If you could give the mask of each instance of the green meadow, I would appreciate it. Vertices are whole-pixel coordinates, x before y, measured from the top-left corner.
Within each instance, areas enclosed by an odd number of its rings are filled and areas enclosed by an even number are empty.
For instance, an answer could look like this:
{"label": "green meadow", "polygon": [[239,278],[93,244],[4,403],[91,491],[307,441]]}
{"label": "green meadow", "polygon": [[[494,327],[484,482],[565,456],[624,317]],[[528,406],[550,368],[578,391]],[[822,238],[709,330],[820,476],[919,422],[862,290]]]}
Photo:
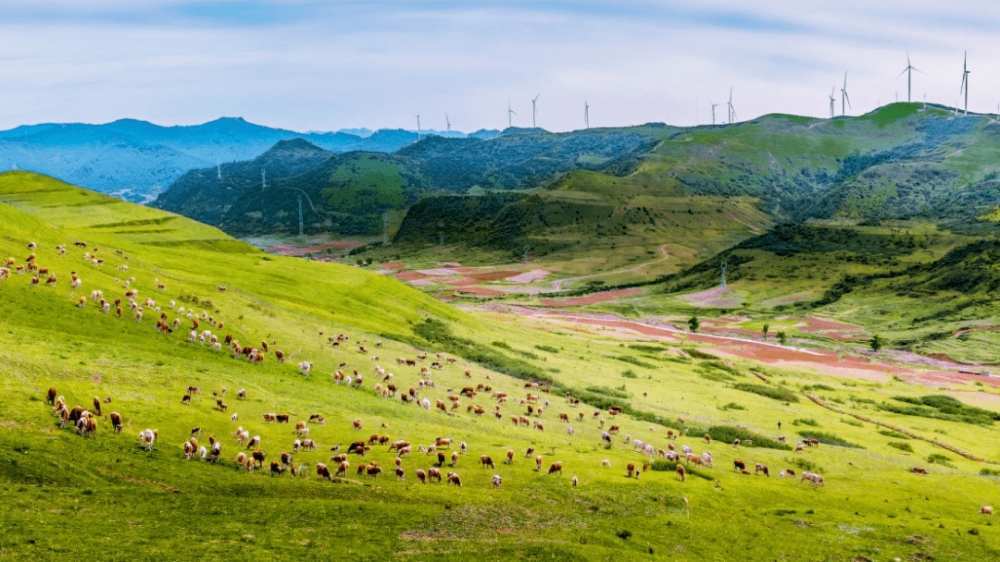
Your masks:
{"label": "green meadow", "polygon": [[[35,242],[35,262],[57,274],[56,286],[31,286],[30,275],[13,273],[0,284],[0,559],[51,560],[74,557],[98,560],[392,560],[997,560],[1000,540],[993,517],[979,514],[981,506],[1000,507],[1000,446],[996,439],[997,389],[975,384],[930,388],[893,379],[869,380],[715,357],[710,346],[683,337],[658,340],[577,323],[454,307],[388,277],[356,267],[269,255],[190,219],[123,202],[25,172],[0,174],[0,256],[23,266]],[[401,458],[402,482],[393,476],[395,454],[376,444],[365,456],[351,455],[348,475],[331,482],[318,477],[314,468],[353,442],[377,434],[412,442],[413,452]],[[193,322],[179,312],[181,306],[225,324],[199,326],[254,347],[267,340],[272,351],[260,366],[187,340]],[[70,408],[110,397],[91,438],[60,427],[44,397],[54,386]],[[293,455],[304,474],[272,476],[266,464],[293,448],[295,422],[323,414],[326,423],[308,425],[318,449]],[[635,451],[634,441],[712,453],[714,467],[691,465],[683,482],[667,461]],[[437,465],[437,457],[417,450],[440,436],[453,439],[443,471],[457,471],[463,487],[418,482],[415,471]],[[97,289],[108,299],[124,298],[126,280],[148,304],[139,323],[127,308],[121,319],[86,298]],[[237,425],[260,437],[266,465],[251,474],[237,466]],[[223,444],[219,463],[185,459],[182,446],[194,426]],[[432,402],[431,410],[375,393],[377,365],[392,373],[401,394],[412,386]],[[479,384],[490,387],[443,413],[432,406]],[[824,487],[778,475],[784,469],[820,473]],[[771,477],[733,471],[733,460],[767,465]],[[336,370],[364,375],[361,389],[334,383]],[[160,312],[182,325],[167,335],[153,329]],[[152,451],[144,451],[137,434],[148,427],[159,432]],[[355,474],[355,466],[374,461],[385,470],[376,478]],[[121,435],[110,431],[109,412],[121,412],[126,424]],[[264,423],[267,412],[289,413],[293,424]],[[638,479],[626,477],[627,463],[652,464]],[[529,393],[538,395],[539,417],[518,402]],[[456,361],[421,375],[439,353]],[[190,384],[203,389],[188,405],[180,401]],[[225,388],[226,412],[218,411],[213,393]],[[451,468],[450,455],[462,441],[469,447]],[[800,439],[817,439],[819,446],[793,451]],[[600,435],[613,424],[621,427],[606,445]],[[310,375],[297,372],[300,360],[314,363]],[[414,367],[396,361],[429,354]],[[496,468],[480,466],[480,455],[491,456]],[[350,338],[333,347],[328,339],[340,333]],[[83,282],[78,290],[69,285],[74,270]],[[529,426],[511,424],[511,416],[529,418]],[[562,463],[562,474],[546,474],[555,462]],[[494,473],[503,477],[499,491],[490,484]],[[421,378],[435,381],[435,388],[418,388]],[[494,392],[508,393],[508,402],[499,405]],[[504,464],[506,450],[515,450],[513,464]],[[619,406],[626,412],[613,418],[608,407]],[[275,348],[290,358],[278,363]]]}

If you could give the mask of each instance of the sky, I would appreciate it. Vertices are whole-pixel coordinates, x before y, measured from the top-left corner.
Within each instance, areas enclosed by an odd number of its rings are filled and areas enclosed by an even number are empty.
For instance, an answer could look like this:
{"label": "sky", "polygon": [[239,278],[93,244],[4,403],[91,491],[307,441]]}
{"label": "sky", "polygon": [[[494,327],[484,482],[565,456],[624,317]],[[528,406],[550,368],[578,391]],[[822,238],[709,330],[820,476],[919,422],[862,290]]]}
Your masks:
{"label": "sky", "polygon": [[686,125],[711,123],[711,103],[717,103],[716,120],[724,121],[730,92],[738,121],[774,112],[827,117],[832,88],[839,113],[845,71],[852,115],[907,96],[906,57],[923,73],[913,73],[913,100],[959,105],[964,50],[968,52],[970,111],[997,112],[1000,97],[1000,2],[950,2],[915,0],[844,1],[709,0],[697,2],[322,2],[318,1],[226,2],[0,0],[0,129],[43,122],[105,122],[131,117],[166,125],[201,123],[225,116],[300,131],[324,131],[355,127],[415,129],[418,112],[423,129],[446,129],[446,114],[456,130],[500,129],[508,125],[508,102],[513,126],[532,126],[532,100],[537,94],[537,125],[558,132],[584,127],[584,103],[589,104],[591,127],[624,126],[653,122]]}

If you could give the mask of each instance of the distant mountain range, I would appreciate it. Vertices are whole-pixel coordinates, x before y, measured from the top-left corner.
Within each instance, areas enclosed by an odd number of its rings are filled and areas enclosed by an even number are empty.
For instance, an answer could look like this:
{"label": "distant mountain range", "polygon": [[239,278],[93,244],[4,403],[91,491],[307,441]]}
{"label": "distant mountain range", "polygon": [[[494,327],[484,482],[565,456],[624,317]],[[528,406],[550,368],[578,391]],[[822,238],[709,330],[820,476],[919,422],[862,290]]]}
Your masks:
{"label": "distant mountain range", "polygon": [[[282,140],[301,138],[330,152],[341,153],[357,150],[386,153],[393,152],[417,141],[417,132],[399,129],[372,131],[364,129],[331,133],[304,133],[252,124],[241,118],[222,118],[201,125],[164,127],[140,120],[125,119],[102,125],[80,124],[44,124],[23,126],[0,132],[0,170],[21,169],[46,174],[68,182],[133,201],[149,202],[188,170],[215,166],[220,163],[252,160]],[[436,135],[461,138],[490,138],[500,132],[483,130],[469,135],[455,131],[421,131],[421,136]]]}
{"label": "distant mountain range", "polygon": [[[633,129],[596,129],[556,134],[537,129],[508,129],[496,136],[481,133],[463,139],[429,136],[392,153],[358,150],[339,154],[304,139],[283,140],[254,160],[188,171],[151,203],[156,207],[176,212],[219,227],[236,236],[275,232],[294,233],[298,230],[298,197],[303,197],[303,227],[306,232],[335,232],[347,235],[372,234],[382,231],[382,212],[407,209],[426,195],[534,188],[575,170],[622,171],[656,145],[650,135]],[[260,172],[266,170],[267,184]]]}

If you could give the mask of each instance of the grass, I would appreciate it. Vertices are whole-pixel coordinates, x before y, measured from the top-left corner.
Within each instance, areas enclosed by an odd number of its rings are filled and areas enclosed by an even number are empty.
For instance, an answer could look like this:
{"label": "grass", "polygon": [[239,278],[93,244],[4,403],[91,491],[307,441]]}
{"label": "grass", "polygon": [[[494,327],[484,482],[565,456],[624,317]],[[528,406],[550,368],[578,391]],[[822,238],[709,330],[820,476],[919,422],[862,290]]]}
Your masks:
{"label": "grass", "polygon": [[[577,560],[640,559],[654,552],[679,560],[726,560],[737,547],[744,560],[911,557],[928,548],[899,539],[918,534],[929,538],[937,559],[990,560],[1000,554],[1000,543],[977,512],[981,503],[998,503],[975,477],[984,466],[948,453],[949,468],[927,478],[909,474],[874,426],[837,424],[842,416],[807,401],[781,401],[699,377],[698,364],[673,362],[642,370],[638,379],[621,381],[617,334],[557,333],[530,319],[456,309],[392,280],[357,268],[263,255],[211,228],[154,210],[121,203],[28,173],[0,174],[0,254],[24,262],[27,241],[38,242],[37,261],[60,275],[56,287],[29,287],[26,275],[0,281],[0,506],[0,552],[5,559],[34,561],[75,557],[99,560],[252,558],[274,560],[328,558],[332,552],[358,560],[384,560],[388,555],[418,559]],[[356,477],[335,484],[317,479],[314,464],[329,461],[331,446],[368,438],[373,432],[428,445],[441,435],[470,444],[457,463],[464,487],[417,483],[413,473],[435,461],[419,452],[403,458],[406,479]],[[155,307],[147,307],[142,323],[101,313],[93,303],[73,306],[95,288],[114,298],[122,295],[123,264],[142,298],[154,298],[173,321],[169,300],[210,313],[231,333],[246,345],[267,339],[292,357],[285,365],[269,359],[257,366],[187,341],[188,319],[171,335],[154,331]],[[921,397],[925,391],[900,383],[857,382],[847,408],[986,455],[992,431],[988,426],[878,411],[873,406],[897,396]],[[292,426],[262,422],[265,412],[291,413],[294,422],[322,412],[327,424],[309,426],[320,450],[295,455],[310,471],[303,479],[238,471],[234,425],[260,436],[269,460],[292,448]],[[429,371],[438,388],[420,391],[433,401],[480,383],[509,394],[501,422],[490,417],[496,401],[483,391],[448,415],[374,395],[374,364],[392,371],[400,388],[415,387],[437,352],[457,360]],[[667,442],[713,453],[716,468],[692,467],[698,476],[681,483],[672,472],[654,471],[637,480],[625,476],[625,463],[651,460],[624,441],[627,435],[666,449]],[[112,434],[101,417],[96,438],[84,438],[58,426],[43,398],[51,385],[72,405],[90,406],[93,396],[113,398],[103,409],[120,411],[126,419],[124,434]],[[808,418],[866,449],[819,447],[795,454],[777,440],[777,422]],[[730,470],[734,459],[780,468],[808,466],[824,475],[828,484],[820,489],[788,479],[743,476]],[[195,426],[224,443],[220,464],[185,460],[180,447]],[[509,416],[527,414],[518,399],[539,393],[545,431],[511,425]],[[792,386],[844,382],[770,366],[766,373]],[[334,384],[331,375],[343,363],[366,376],[362,390]],[[538,473],[524,451],[531,446],[545,463],[564,462],[563,476]],[[160,430],[153,452],[141,450],[136,433],[148,427]],[[576,389],[603,408],[570,405],[562,389]],[[536,346],[560,349],[543,361],[512,352]],[[395,456],[382,445],[364,459],[391,468]],[[211,393],[228,386],[227,413],[216,411]],[[772,518],[775,509],[795,510],[809,525]],[[422,351],[431,355],[416,367],[397,365],[394,358],[414,358]],[[96,246],[107,263],[97,268],[82,258]],[[187,384],[204,389],[188,406],[180,403]],[[611,423],[622,426],[607,448],[599,435]],[[102,225],[144,220],[122,235]],[[303,359],[315,363],[310,376],[299,375],[294,365]],[[69,271],[78,271],[84,286],[76,291],[67,284]],[[662,343],[670,354],[691,350],[689,343]],[[524,386],[551,377],[553,392]],[[498,462],[496,470],[477,466],[481,453]],[[615,402],[626,412],[612,420],[605,408]],[[327,339],[340,332],[351,338],[334,348]],[[507,448],[517,451],[512,466],[500,463]],[[921,455],[942,453],[930,443],[920,443]],[[490,475],[503,475],[502,490],[492,490]],[[485,406],[483,418],[465,410],[472,403]],[[734,438],[753,440],[753,447],[732,448]],[[689,434],[668,441],[665,432],[683,429]],[[738,373],[760,366],[735,362]],[[240,387],[248,390],[246,401],[232,395]],[[66,257],[54,249],[68,243]],[[744,409],[718,409],[733,402]]]}

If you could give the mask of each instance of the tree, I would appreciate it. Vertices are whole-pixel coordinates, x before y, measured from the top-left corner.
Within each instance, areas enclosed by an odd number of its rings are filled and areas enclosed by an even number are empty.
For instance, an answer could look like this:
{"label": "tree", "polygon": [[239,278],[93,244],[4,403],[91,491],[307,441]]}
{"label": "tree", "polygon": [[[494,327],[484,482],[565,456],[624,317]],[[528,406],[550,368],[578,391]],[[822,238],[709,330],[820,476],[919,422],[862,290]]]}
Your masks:
{"label": "tree", "polygon": [[699,319],[694,315],[688,322],[690,331],[693,332],[697,332],[700,327],[700,323]]}
{"label": "tree", "polygon": [[776,335],[776,336],[779,341],[780,345],[785,345],[787,341],[787,336],[785,332],[783,331],[778,331]]}
{"label": "tree", "polygon": [[883,341],[881,337],[877,334],[871,338],[870,342],[870,346],[873,352],[878,352],[883,346]]}
{"label": "tree", "polygon": [[766,340],[768,335],[769,330],[769,326],[770,327],[768,323],[765,323],[762,329],[763,339]]}

